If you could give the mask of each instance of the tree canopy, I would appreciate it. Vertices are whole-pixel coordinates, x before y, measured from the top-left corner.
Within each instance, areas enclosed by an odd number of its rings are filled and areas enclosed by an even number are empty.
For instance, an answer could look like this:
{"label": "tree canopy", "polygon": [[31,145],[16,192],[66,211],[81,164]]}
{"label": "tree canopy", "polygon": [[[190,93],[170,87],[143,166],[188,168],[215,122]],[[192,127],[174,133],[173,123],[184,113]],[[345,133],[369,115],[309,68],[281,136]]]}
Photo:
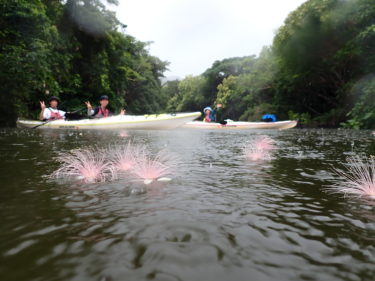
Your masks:
{"label": "tree canopy", "polygon": [[[123,32],[126,26],[120,23],[113,12],[106,10],[105,6],[100,0],[24,0],[12,1],[0,0],[0,23],[2,27],[0,34],[0,105],[1,109],[0,124],[5,125],[13,125],[17,117],[35,118],[39,109],[39,100],[45,100],[53,94],[61,98],[63,108],[71,110],[82,108],[86,100],[97,102],[100,95],[108,95],[114,110],[126,106],[128,112],[139,113],[161,112],[163,103],[160,80],[167,67],[168,63],[150,55],[147,50],[147,44],[139,41]],[[117,1],[106,1],[116,5]]]}

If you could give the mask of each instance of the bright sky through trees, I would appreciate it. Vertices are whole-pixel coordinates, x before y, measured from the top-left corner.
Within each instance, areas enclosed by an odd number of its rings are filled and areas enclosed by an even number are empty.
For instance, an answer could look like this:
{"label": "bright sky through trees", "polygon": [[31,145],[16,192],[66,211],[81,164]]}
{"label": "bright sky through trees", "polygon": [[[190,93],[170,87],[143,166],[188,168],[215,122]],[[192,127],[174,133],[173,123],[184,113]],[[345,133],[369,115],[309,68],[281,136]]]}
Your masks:
{"label": "bright sky through trees", "polygon": [[199,75],[212,65],[214,61],[237,56],[257,55],[263,46],[271,45],[275,32],[283,23],[288,14],[302,4],[305,0],[213,0],[119,0],[119,6],[110,8],[116,10],[118,19],[128,26],[126,32],[142,41],[153,41],[150,47],[150,53],[171,63],[169,67],[170,71],[166,72],[166,76],[178,76],[182,78],[188,74]]}

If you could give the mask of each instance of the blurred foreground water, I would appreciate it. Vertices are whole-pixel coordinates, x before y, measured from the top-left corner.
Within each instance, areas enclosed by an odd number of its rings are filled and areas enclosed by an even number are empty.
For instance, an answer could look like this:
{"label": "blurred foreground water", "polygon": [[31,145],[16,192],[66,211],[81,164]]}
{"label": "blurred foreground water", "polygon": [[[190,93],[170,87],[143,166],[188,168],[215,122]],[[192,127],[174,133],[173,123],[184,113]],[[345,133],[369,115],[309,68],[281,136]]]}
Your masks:
{"label": "blurred foreground water", "polygon": [[[116,281],[121,280],[184,280],[188,281],[255,280],[375,280],[375,199],[356,199],[326,192],[326,188],[337,178],[331,167],[344,167],[347,155],[375,155],[375,138],[370,131],[324,130],[290,130],[282,131],[202,130],[182,129],[166,131],[49,131],[2,129],[0,133],[0,170],[1,182],[0,205],[1,224],[0,233],[0,279],[5,281],[80,280]],[[148,185],[123,178],[108,183],[86,184],[53,181],[46,177],[58,168],[57,153],[77,148],[106,147],[110,144],[125,144],[129,141],[148,145],[151,151],[167,150],[179,157],[178,173],[167,183],[158,182]],[[270,161],[249,161],[245,159],[243,148],[257,136],[267,136],[273,139],[277,147]]]}

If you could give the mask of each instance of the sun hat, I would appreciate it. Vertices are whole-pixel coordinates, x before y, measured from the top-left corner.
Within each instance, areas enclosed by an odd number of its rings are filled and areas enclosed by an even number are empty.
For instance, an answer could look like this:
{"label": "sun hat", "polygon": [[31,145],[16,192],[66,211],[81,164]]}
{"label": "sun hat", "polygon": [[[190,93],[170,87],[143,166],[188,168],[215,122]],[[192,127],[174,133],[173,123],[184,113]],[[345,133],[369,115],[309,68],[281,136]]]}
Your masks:
{"label": "sun hat", "polygon": [[203,111],[204,113],[208,110],[212,111],[212,108],[208,106],[204,108]]}
{"label": "sun hat", "polygon": [[49,102],[51,102],[53,100],[58,101],[56,102],[60,103],[60,99],[56,96],[52,96],[49,98]]}

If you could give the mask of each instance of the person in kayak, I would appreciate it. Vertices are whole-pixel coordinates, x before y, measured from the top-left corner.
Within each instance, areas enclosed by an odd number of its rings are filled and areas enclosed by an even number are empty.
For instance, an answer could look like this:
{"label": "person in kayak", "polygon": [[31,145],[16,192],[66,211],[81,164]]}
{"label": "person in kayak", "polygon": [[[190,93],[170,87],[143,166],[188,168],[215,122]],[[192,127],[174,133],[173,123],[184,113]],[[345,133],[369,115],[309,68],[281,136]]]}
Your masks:
{"label": "person in kayak", "polygon": [[215,108],[213,110],[212,108],[208,106],[203,109],[204,117],[203,121],[206,122],[216,122],[216,115],[217,111],[223,106],[221,104],[217,104]]}
{"label": "person in kayak", "polygon": [[[108,96],[104,95],[102,96],[101,96],[99,101],[100,105],[94,109],[92,109],[92,107],[89,101],[85,102],[86,105],[88,110],[88,116],[98,118],[108,117],[113,115],[109,110],[107,107],[109,103],[109,99]],[[125,110],[121,108],[120,115],[124,115],[125,114]]]}
{"label": "person in kayak", "polygon": [[47,109],[44,101],[40,101],[41,111],[39,117],[40,120],[53,120],[64,119],[65,117],[66,112],[63,111],[58,109],[57,107],[58,107],[60,101],[58,97],[54,96],[51,96],[49,99],[50,108],[49,106]]}

